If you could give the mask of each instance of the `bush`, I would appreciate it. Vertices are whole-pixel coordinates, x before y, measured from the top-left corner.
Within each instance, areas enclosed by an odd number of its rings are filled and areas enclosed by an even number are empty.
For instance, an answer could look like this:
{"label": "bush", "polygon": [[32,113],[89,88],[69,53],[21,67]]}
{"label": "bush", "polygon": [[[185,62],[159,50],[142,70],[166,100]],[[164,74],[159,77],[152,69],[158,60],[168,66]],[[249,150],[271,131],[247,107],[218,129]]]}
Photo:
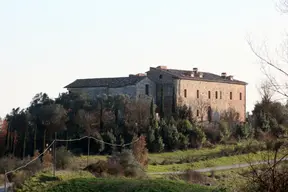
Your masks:
{"label": "bush", "polygon": [[56,168],[59,169],[66,169],[68,166],[70,162],[72,157],[72,153],[69,151],[63,146],[59,148],[56,151]]}
{"label": "bush", "polygon": [[206,141],[206,136],[202,128],[203,127],[197,126],[196,125],[193,129],[193,132],[195,132],[196,138],[196,143],[197,147],[196,145],[197,148],[201,148],[202,146]]}
{"label": "bush", "polygon": [[84,169],[90,172],[94,175],[98,177],[100,176],[102,177],[108,175],[118,176],[133,177],[143,177],[146,175],[144,170],[140,164],[135,158],[131,150],[124,150],[123,152],[119,153],[119,152],[114,154],[106,161],[101,160],[96,163],[92,164],[91,164]]}
{"label": "bush", "polygon": [[[19,162],[17,166],[18,167],[28,163],[31,162],[29,165],[22,169],[25,170],[31,173],[31,175],[32,175],[41,170],[42,168],[42,166],[41,161],[39,156],[35,156],[31,158],[29,157],[28,157],[21,161],[21,159]],[[33,159],[37,158],[36,160]],[[34,160],[33,162],[30,161]]]}
{"label": "bush", "polygon": [[225,148],[220,151],[222,152],[220,152],[222,156],[227,156],[243,154],[254,153],[256,153],[260,151],[266,150],[266,145],[263,143],[253,140],[249,141],[248,142],[248,143],[235,146],[235,148],[233,149],[229,148]]}
{"label": "bush", "polygon": [[250,166],[250,172],[245,176],[247,180],[247,185],[240,191],[255,192],[282,192],[287,191],[288,176],[288,172],[287,165],[283,164],[284,160],[283,159],[288,155],[279,155],[279,151],[283,148],[286,148],[285,143],[280,141],[272,142],[267,142],[267,148],[271,153],[267,155],[262,159],[268,163],[262,165],[261,167],[257,167],[250,162],[248,162]]}
{"label": "bush", "polygon": [[187,149],[189,144],[189,140],[187,136],[186,136],[181,133],[179,133],[179,149],[184,150],[186,150]]}
{"label": "bush", "polygon": [[103,176],[107,173],[108,169],[108,165],[106,161],[102,160],[100,160],[96,163],[94,163],[89,165],[85,168],[83,169],[86,171],[87,171],[91,172],[94,176],[99,177],[99,176]]}
{"label": "bush", "polygon": [[31,175],[31,173],[21,170],[23,171],[20,171],[14,174],[11,182],[13,182],[13,188],[16,189],[21,187],[26,179],[28,179]]}
{"label": "bush", "polygon": [[249,135],[249,130],[250,128],[248,124],[246,123],[239,123],[241,124],[237,124],[235,129],[234,136],[239,139],[247,139],[247,138]]}
{"label": "bush", "polygon": [[16,158],[12,156],[8,156],[6,157],[2,157],[0,160],[0,173],[3,174],[6,172],[4,171],[9,171],[15,169],[17,165],[17,161],[20,161],[16,159]]}
{"label": "bush", "polygon": [[215,127],[205,127],[204,130],[205,136],[206,134],[207,140],[208,140],[212,143],[214,144],[218,143],[221,139],[221,135],[220,137],[221,134],[219,129]]}
{"label": "bush", "polygon": [[219,127],[220,131],[220,135],[221,141],[225,141],[224,142],[228,140],[230,136],[230,132],[229,123],[222,120],[221,122],[220,120]]}
{"label": "bush", "polygon": [[109,165],[115,165],[112,167],[117,167],[119,170],[120,166],[122,169],[120,169],[121,171],[123,170],[123,172],[124,176],[129,177],[143,177],[146,175],[145,172],[139,163],[135,158],[131,150],[124,150],[123,152],[114,154],[113,156],[108,159],[108,168],[109,170]]}
{"label": "bush", "polygon": [[[148,149],[146,147],[146,140],[145,136],[140,136],[138,141],[134,143],[133,142],[132,148],[133,154],[135,158],[142,166],[143,167],[147,167],[148,163]],[[136,139],[135,137],[134,139]]]}
{"label": "bush", "polygon": [[44,168],[48,168],[52,166],[52,163],[53,159],[52,155],[49,151],[47,152],[43,155],[43,160],[42,164]]}
{"label": "bush", "polygon": [[210,183],[210,182],[207,176],[202,175],[201,173],[193,171],[194,170],[186,170],[185,175],[184,173],[184,178],[187,182],[197,184],[203,184],[201,185],[205,184]]}
{"label": "bush", "polygon": [[192,125],[190,121],[188,120],[179,120],[177,127],[177,128],[179,132],[180,133],[184,134],[188,134],[192,129]]}

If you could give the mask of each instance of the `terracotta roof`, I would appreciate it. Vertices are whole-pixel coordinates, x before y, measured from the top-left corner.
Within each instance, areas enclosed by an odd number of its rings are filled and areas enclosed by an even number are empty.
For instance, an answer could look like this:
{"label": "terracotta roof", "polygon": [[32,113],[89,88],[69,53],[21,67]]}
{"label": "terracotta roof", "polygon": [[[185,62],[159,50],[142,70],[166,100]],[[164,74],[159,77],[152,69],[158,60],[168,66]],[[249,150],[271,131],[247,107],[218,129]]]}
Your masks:
{"label": "terracotta roof", "polygon": [[193,71],[186,70],[170,69],[169,69],[152,68],[152,66],[151,69],[154,69],[162,71],[171,75],[175,77],[175,78],[191,80],[205,81],[218,82],[226,83],[237,84],[247,85],[247,83],[243,81],[237,80],[235,79],[231,80],[228,78],[224,78],[219,75],[213,74],[214,73],[204,72],[198,71],[198,73],[202,73],[203,75],[203,77],[193,77],[186,74],[193,73]]}
{"label": "terracotta roof", "polygon": [[122,87],[130,85],[134,85],[136,84],[145,78],[147,77],[145,76],[132,76],[128,77],[124,77],[106,78],[102,78],[84,79],[78,79],[63,88],[77,88],[96,87],[106,87],[113,88]]}

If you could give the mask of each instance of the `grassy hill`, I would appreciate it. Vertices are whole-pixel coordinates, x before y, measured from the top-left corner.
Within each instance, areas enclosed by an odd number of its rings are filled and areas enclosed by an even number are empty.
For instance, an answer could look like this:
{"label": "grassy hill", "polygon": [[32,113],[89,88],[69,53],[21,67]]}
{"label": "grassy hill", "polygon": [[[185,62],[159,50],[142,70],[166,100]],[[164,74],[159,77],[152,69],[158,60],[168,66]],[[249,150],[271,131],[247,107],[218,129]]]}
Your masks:
{"label": "grassy hill", "polygon": [[102,192],[210,192],[213,190],[210,188],[197,185],[192,185],[180,182],[165,180],[147,180],[125,179],[110,179],[102,178],[104,179],[94,178],[81,178],[79,179],[75,179],[63,182],[47,190],[47,192],[65,192],[63,191],[76,192],[80,191],[83,192],[89,192],[93,191]]}
{"label": "grassy hill", "polygon": [[117,178],[95,178],[91,173],[84,171],[58,171],[55,178],[53,177],[51,172],[40,173],[32,177],[26,181],[20,188],[15,191],[20,192],[37,192],[41,191],[46,192],[79,192],[77,191],[86,192],[150,192],[212,192],[214,188],[199,185],[195,185],[189,184],[183,181],[175,181],[163,179],[139,179]]}

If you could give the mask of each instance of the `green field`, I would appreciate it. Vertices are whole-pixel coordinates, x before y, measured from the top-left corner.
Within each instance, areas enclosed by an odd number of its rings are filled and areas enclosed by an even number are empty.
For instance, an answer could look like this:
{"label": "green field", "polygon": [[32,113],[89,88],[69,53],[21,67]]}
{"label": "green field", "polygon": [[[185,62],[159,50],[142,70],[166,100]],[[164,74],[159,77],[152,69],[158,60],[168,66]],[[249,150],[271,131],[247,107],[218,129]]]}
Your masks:
{"label": "green field", "polygon": [[61,183],[47,190],[47,192],[64,192],[62,191],[77,192],[79,191],[84,192],[89,192],[93,191],[98,192],[211,192],[212,190],[211,188],[199,186],[200,185],[193,185],[187,184],[183,182],[164,180],[156,180],[158,179],[150,180],[146,180],[124,179],[103,179],[105,178],[99,179],[94,178],[92,179],[76,179]]}
{"label": "green field", "polygon": [[[191,149],[193,150],[181,151],[169,152],[154,154],[149,154],[149,163],[148,167],[147,172],[165,172],[180,171],[184,171],[188,169],[199,169],[203,168],[221,166],[246,163],[248,162],[261,161],[266,157],[267,152],[263,151],[262,152],[252,153],[237,155],[227,156],[227,154],[222,154],[222,150],[229,150],[234,149],[236,145],[230,145],[226,146],[222,145],[218,145],[217,147],[213,148]],[[79,157],[74,157],[73,164],[79,168],[84,168],[87,164],[87,156],[81,156]],[[104,156],[89,156],[89,163],[93,163],[99,160],[104,160],[108,157]],[[189,163],[184,162],[189,159]]]}
{"label": "green field", "polygon": [[91,191],[100,192],[212,192],[214,188],[197,185],[188,184],[183,181],[175,181],[160,179],[137,179],[115,178],[96,178],[91,174],[87,172],[83,171],[74,172],[66,171],[57,172],[57,176],[56,178],[51,175],[51,173],[40,173],[26,181],[22,189],[16,190],[19,192],[37,192],[41,191],[46,192],[75,192],[81,191],[86,192],[93,192]]}
{"label": "green field", "polygon": [[[208,158],[218,157],[222,150],[227,149],[234,149],[235,145],[226,145],[228,146],[222,145],[217,145],[216,147],[212,148],[192,149],[187,150],[183,151],[166,152],[162,153],[150,153],[149,156],[149,164],[160,164],[164,161],[172,163],[179,163],[179,161],[184,160],[190,158],[192,158],[196,160],[204,160]],[[74,162],[82,165],[83,166],[87,164],[87,156],[82,155],[84,156],[76,157],[75,158]],[[107,156],[95,155],[91,156],[89,156],[89,162],[94,162],[98,160],[106,160]]]}
{"label": "green field", "polygon": [[172,164],[164,165],[149,165],[147,171],[150,172],[163,172],[180,171],[184,171],[188,169],[199,169],[203,168],[220,166],[231,165],[236,164],[247,163],[248,159],[250,161],[258,161],[263,160],[263,155],[264,157],[265,152],[260,152],[256,154],[252,153],[248,154],[231,156],[227,157],[228,156],[223,157],[210,159],[208,160],[200,161],[193,163]]}
{"label": "green field", "polygon": [[[161,191],[176,192],[181,191],[185,192],[194,191],[196,192],[213,191],[212,188],[188,184],[181,176],[161,175],[151,175],[148,173],[183,171],[190,169],[194,170],[204,168],[211,167],[224,166],[264,160],[267,155],[267,151],[261,151],[252,153],[237,155],[233,151],[238,145],[246,145],[243,143],[235,145],[219,145],[213,148],[191,149],[193,150],[169,152],[154,154],[149,154],[149,164],[147,170],[149,179],[140,180],[136,179],[112,178],[97,178],[89,172],[81,171],[83,168],[87,166],[87,156],[74,156],[67,170],[57,171],[56,178],[52,176],[49,172],[44,173],[42,172],[26,180],[24,184],[18,191],[19,192],[47,191],[48,188],[50,192],[75,191],[84,191],[115,192],[113,191],[122,192],[156,192]],[[214,187],[218,187],[223,186],[229,189],[233,190],[244,183],[245,179],[240,173],[246,170],[247,172],[247,168],[242,169],[237,169],[222,171],[216,171],[212,177],[210,173],[204,173],[204,175],[209,176],[209,179]],[[102,160],[106,160],[108,156],[89,156],[89,164]],[[194,181],[191,183],[199,183]],[[281,153],[286,151],[281,151]]]}

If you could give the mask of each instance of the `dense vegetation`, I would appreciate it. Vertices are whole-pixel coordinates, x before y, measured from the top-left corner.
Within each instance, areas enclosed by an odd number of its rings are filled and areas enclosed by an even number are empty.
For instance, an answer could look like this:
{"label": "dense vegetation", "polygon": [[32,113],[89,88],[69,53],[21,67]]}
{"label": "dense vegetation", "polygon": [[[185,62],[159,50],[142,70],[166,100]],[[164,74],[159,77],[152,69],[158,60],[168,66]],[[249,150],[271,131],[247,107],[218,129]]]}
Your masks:
{"label": "dense vegetation", "polygon": [[172,192],[210,192],[213,190],[206,187],[203,187],[196,185],[187,184],[179,182],[164,180],[138,180],[116,179],[78,179],[62,183],[48,190],[48,192],[69,191],[69,192],[78,191],[89,192],[87,191],[108,192],[106,191],[112,192],[116,191],[127,192],[154,192],[158,191]]}
{"label": "dense vegetation", "polygon": [[[267,148],[264,142],[258,142],[254,139],[263,141],[286,138],[287,132],[288,106],[263,97],[262,101],[256,104],[252,116],[248,117],[245,123],[239,122],[237,112],[232,109],[223,112],[219,122],[197,122],[192,113],[192,109],[185,105],[177,107],[173,116],[162,116],[158,118],[153,100],[133,100],[124,95],[110,96],[103,95],[93,98],[83,95],[68,93],[60,94],[58,98],[52,99],[46,94],[40,93],[33,98],[30,106],[26,109],[14,109],[5,118],[3,128],[0,134],[1,148],[1,156],[9,155],[1,158],[0,171],[3,175],[5,169],[11,170],[30,161],[32,157],[37,157],[55,138],[62,139],[76,139],[87,135],[98,139],[99,141],[85,139],[73,142],[59,141],[56,147],[56,168],[64,170],[76,170],[83,169],[98,177],[115,176],[119,177],[146,178],[146,171],[150,172],[175,171],[238,163],[245,163],[247,154],[254,160],[260,160]],[[53,156],[51,152],[47,152],[34,162],[17,173],[9,174],[9,181],[15,182],[15,187],[21,189],[26,186],[22,183],[28,178],[41,170],[51,169]],[[80,155],[86,154],[88,149],[87,143],[89,143],[90,154],[99,155],[109,155],[107,159],[97,155],[97,161],[89,161],[90,165],[87,166],[87,158],[83,159]],[[76,183],[82,186],[91,185],[79,180]],[[54,187],[55,191],[67,184],[62,183]],[[136,143],[123,147],[122,145],[132,141]],[[104,141],[113,145],[107,145],[100,141]]]}
{"label": "dense vegetation", "polygon": [[[158,152],[179,150],[185,150],[189,148],[199,148],[204,145],[209,147],[212,144],[233,142],[240,139],[255,138],[261,139],[269,137],[273,137],[277,138],[285,136],[287,132],[287,125],[288,107],[278,102],[274,102],[264,97],[261,102],[257,103],[253,112],[253,115],[248,118],[246,123],[240,123],[237,118],[237,113],[232,109],[223,112],[219,123],[196,122],[193,116],[191,108],[184,105],[177,108],[173,116],[167,117],[163,117],[159,120],[155,112],[155,106],[151,100],[132,100],[123,95],[111,96],[102,95],[95,98],[91,98],[87,96],[70,93],[61,93],[58,98],[52,99],[45,93],[39,93],[32,99],[31,104],[27,109],[20,110],[19,108],[13,109],[11,113],[6,116],[1,134],[1,155],[7,154],[11,154],[18,157],[33,156],[36,149],[40,152],[44,150],[47,144],[53,141],[57,132],[57,138],[64,139],[70,139],[77,138],[88,135],[113,144],[121,144],[131,142],[133,138],[141,135],[145,135],[149,152]],[[110,154],[114,151],[120,150],[120,148],[105,145],[101,142],[91,140],[90,145],[90,153],[95,154]],[[64,145],[74,153],[87,153],[87,140],[83,140],[71,143],[65,142],[57,142],[58,145]]]}

